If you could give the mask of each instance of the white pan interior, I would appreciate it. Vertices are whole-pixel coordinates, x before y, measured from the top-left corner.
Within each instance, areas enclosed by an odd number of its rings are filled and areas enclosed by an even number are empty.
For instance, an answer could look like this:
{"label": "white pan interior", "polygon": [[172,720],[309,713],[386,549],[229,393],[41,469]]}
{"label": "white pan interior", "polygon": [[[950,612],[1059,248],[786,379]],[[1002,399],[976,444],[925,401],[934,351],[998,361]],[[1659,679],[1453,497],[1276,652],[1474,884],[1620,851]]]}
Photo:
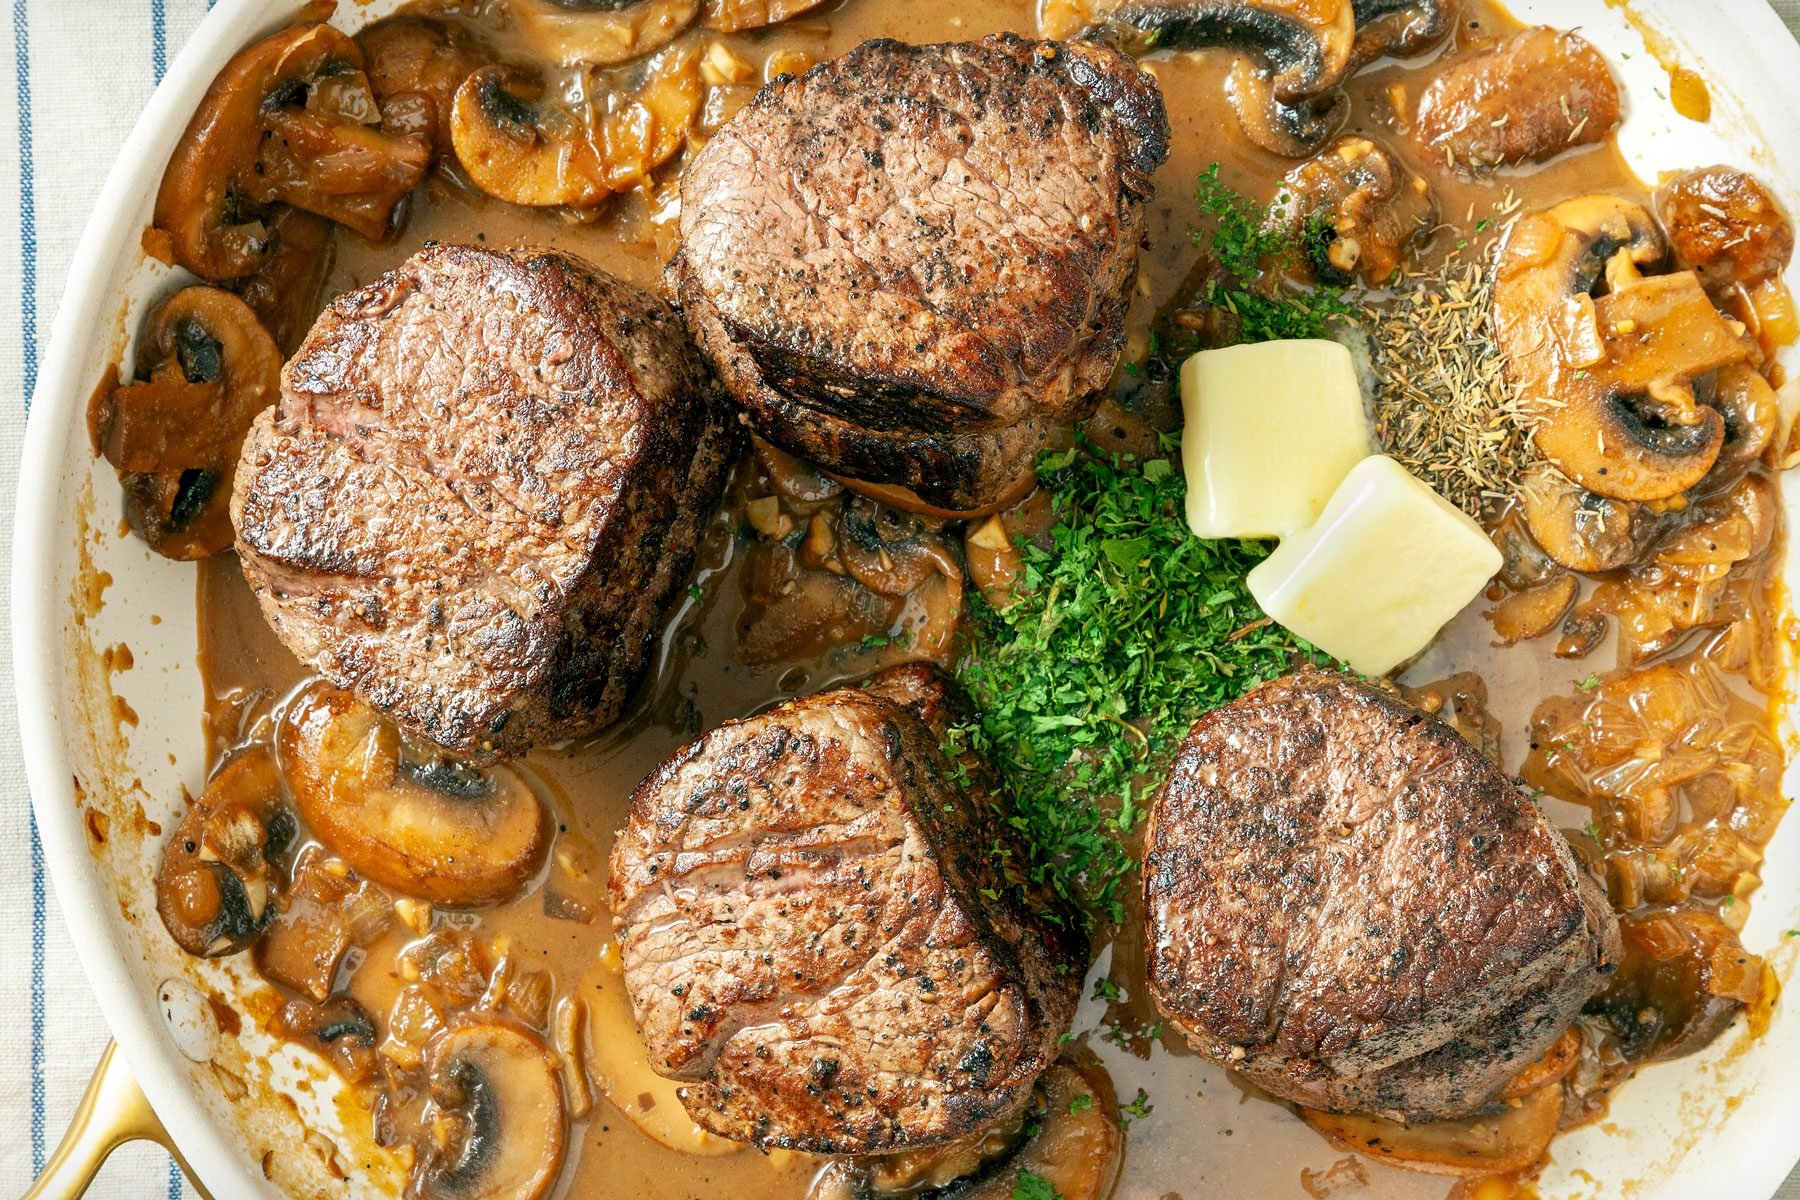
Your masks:
{"label": "white pan interior", "polygon": [[[221,1034],[207,996],[246,1012],[265,1011],[272,992],[243,967],[191,959],[173,946],[155,916],[153,878],[161,841],[205,776],[193,567],[160,559],[122,531],[113,472],[90,455],[84,417],[88,397],[150,303],[183,281],[178,272],[146,260],[138,247],[164,163],[211,78],[235,50],[290,18],[301,0],[222,0],[174,63],[115,164],[73,264],[68,292],[58,313],[27,433],[14,566],[15,643],[23,744],[46,859],[89,978],[129,1063],[207,1187],[217,1196],[397,1196],[401,1168],[338,1111],[334,1075],[307,1054],[262,1035],[249,1020],[240,1039]],[[1630,115],[1620,142],[1641,175],[1724,160],[1749,166],[1777,187],[1791,211],[1800,212],[1800,48],[1760,0],[1639,0],[1629,13],[1600,0],[1521,0],[1516,16],[1579,29],[1605,51],[1628,91]],[[1539,1187],[1546,1198],[1769,1196],[1800,1151],[1800,1005],[1787,1003],[1759,1040],[1738,1025],[1704,1054],[1647,1070],[1615,1098],[1610,1119],[1561,1139]],[[1247,1100],[1221,1080],[1212,1088],[1218,1128],[1165,1132],[1139,1149],[1162,1180],[1143,1200],[1177,1190],[1185,1198],[1300,1195],[1300,1168],[1325,1168],[1340,1155],[1277,1107]],[[1800,821],[1788,821],[1773,841],[1745,940],[1795,990],[1800,924]],[[1669,39],[1683,63],[1706,77],[1715,103],[1705,126],[1673,114],[1667,76],[1635,20]],[[1446,1183],[1372,1168],[1376,1195],[1440,1197]],[[345,5],[336,22],[350,30],[397,8],[398,0]]]}

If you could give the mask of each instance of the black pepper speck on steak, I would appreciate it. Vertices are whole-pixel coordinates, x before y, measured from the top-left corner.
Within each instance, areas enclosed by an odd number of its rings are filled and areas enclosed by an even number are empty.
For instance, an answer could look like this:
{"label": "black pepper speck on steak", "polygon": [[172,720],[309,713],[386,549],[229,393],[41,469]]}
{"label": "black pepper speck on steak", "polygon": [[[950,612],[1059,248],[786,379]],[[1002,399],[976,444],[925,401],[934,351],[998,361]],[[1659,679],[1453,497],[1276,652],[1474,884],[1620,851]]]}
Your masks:
{"label": "black pepper speck on steak", "polygon": [[1149,984],[1159,1008],[1199,1051],[1278,1095],[1314,1108],[1370,1112],[1402,1120],[1463,1116],[1482,1110],[1511,1078],[1546,1052],[1620,958],[1618,927],[1605,897],[1537,806],[1450,727],[1378,690],[1336,674],[1308,671],[1269,683],[1197,722],[1149,816],[1143,872]]}
{"label": "black pepper speck on steak", "polygon": [[876,1153],[939,1143],[967,1134],[1027,1098],[1073,1016],[1086,955],[1081,938],[1043,919],[1052,909],[1002,874],[1005,851],[1023,857],[982,786],[965,788],[938,743],[957,700],[942,677],[916,666],[878,676],[867,689],[845,688],[789,702],[759,717],[727,724],[685,747],[641,784],[612,857],[610,895],[628,992],[654,1069],[685,1084],[680,1096],[697,1123],[717,1133],[763,1146],[832,1154]]}
{"label": "black pepper speck on steak", "polygon": [[1116,362],[1155,170],[1168,154],[1169,128],[1158,88],[1129,58],[1093,44],[1037,42],[1005,34],[978,42],[917,46],[881,39],[761,91],[699,153],[682,178],[681,245],[667,277],[692,329],[754,427],[771,441],[827,469],[867,481],[908,486],[930,503],[956,509],[978,508],[1006,492],[1062,424],[1088,415]]}
{"label": "black pepper speck on steak", "polygon": [[642,674],[667,607],[691,568],[700,528],[715,507],[738,442],[735,424],[672,309],[577,259],[558,253],[448,245],[428,248],[370,285],[339,297],[326,309],[284,371],[281,403],[258,418],[246,442],[231,506],[244,573],[276,633],[300,659],[417,734],[478,762],[611,723]]}

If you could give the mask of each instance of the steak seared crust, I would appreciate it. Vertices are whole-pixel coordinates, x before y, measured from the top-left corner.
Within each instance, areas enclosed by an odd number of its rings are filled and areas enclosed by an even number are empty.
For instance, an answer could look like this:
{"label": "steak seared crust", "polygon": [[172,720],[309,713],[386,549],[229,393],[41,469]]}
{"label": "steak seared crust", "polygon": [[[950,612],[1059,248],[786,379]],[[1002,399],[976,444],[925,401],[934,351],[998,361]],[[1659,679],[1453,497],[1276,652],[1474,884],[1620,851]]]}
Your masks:
{"label": "steak seared crust", "polygon": [[282,402],[258,418],[245,444],[232,510],[244,572],[276,634],[300,659],[410,730],[473,761],[485,761],[602,727],[613,720],[643,672],[669,601],[684,582],[738,446],[736,425],[670,308],[573,257],[545,251],[438,245],[328,306],[284,371]]}
{"label": "steak seared crust", "polygon": [[1000,873],[996,848],[1017,850],[995,812],[964,789],[926,722],[948,704],[942,688],[917,675],[890,687],[846,688],[789,702],[762,716],[727,724],[686,747],[643,782],[613,851],[610,894],[626,983],[653,1068],[684,1083],[682,1101],[703,1128],[760,1146],[829,1154],[877,1153],[944,1142],[967,1134],[1026,1099],[1073,1017],[1085,955],[1077,940],[1042,919]]}
{"label": "steak seared crust", "polygon": [[755,427],[770,440],[835,472],[911,488],[933,505],[972,509],[1002,493],[1050,441],[1054,427],[1090,413],[1123,345],[1123,322],[1155,170],[1167,155],[1169,131],[1159,92],[1126,56],[1096,45],[1028,41],[1009,34],[977,42],[919,46],[878,39],[796,78],[770,83],[698,154],[682,179],[681,245],[666,278],[696,338]]}
{"label": "steak seared crust", "polygon": [[1196,723],[1149,816],[1143,874],[1149,983],[1157,1006],[1199,1051],[1278,1095],[1310,1107],[1375,1113],[1401,1120],[1464,1116],[1481,1110],[1514,1075],[1544,1053],[1619,960],[1617,924],[1604,896],[1536,805],[1449,727],[1380,691],[1335,674],[1309,671],[1270,682]]}

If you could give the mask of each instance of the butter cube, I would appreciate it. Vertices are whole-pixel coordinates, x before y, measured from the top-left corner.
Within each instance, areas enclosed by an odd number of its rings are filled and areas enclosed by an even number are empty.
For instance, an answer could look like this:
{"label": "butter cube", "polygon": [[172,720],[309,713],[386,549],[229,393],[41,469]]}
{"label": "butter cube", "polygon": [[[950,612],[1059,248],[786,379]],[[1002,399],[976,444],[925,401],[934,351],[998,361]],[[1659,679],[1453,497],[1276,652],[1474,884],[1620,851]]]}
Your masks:
{"label": "butter cube", "polygon": [[1203,351],[1188,358],[1181,368],[1180,384],[1185,420],[1181,451],[1187,486],[1187,521],[1195,535],[1205,538],[1261,538],[1285,536],[1312,523],[1352,466],[1372,453],[1371,432],[1352,356],[1344,346],[1325,340],[1286,340]]}
{"label": "butter cube", "polygon": [[1316,524],[1289,537],[1247,577],[1248,589],[1271,618],[1364,675],[1382,675],[1424,649],[1446,623],[1474,599],[1502,566],[1502,556],[1480,525],[1390,458],[1376,455],[1359,462],[1337,487]]}

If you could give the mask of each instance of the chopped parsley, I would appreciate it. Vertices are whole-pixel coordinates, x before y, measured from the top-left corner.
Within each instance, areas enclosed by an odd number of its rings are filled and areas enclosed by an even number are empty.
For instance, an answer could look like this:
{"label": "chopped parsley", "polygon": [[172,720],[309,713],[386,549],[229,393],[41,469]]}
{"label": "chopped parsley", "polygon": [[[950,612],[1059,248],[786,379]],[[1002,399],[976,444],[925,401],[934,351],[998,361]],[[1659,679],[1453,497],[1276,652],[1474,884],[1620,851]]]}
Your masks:
{"label": "chopped parsley", "polygon": [[1070,1114],[1077,1114],[1091,1107],[1094,1102],[1094,1097],[1090,1094],[1084,1092],[1073,1096],[1070,1101],[1069,1110]]}
{"label": "chopped parsley", "polygon": [[1027,1169],[1022,1169],[1014,1184],[1011,1200],[1062,1200],[1061,1195],[1048,1180]]}
{"label": "chopped parsley", "polygon": [[1024,542],[1015,599],[999,611],[971,592],[973,637],[958,670],[980,716],[952,732],[951,749],[974,748],[997,767],[1013,801],[1012,823],[1032,850],[1032,874],[1093,918],[1122,919],[1121,883],[1135,865],[1124,840],[1140,822],[1152,791],[1196,718],[1290,669],[1297,654],[1326,660],[1264,615],[1247,590],[1244,577],[1271,549],[1265,542],[1196,539],[1185,526],[1183,478],[1166,459],[1153,459],[1137,467],[1105,461],[1081,446],[1040,459],[1039,475],[1058,515],[1046,549]]}
{"label": "chopped parsley", "polygon": [[[1266,211],[1222,182],[1216,161],[1198,178],[1196,200],[1203,222],[1191,234],[1196,245],[1216,263],[1217,272],[1204,284],[1198,300],[1234,314],[1240,342],[1322,337],[1333,322],[1348,317],[1352,310],[1340,295],[1324,289],[1298,287],[1282,279],[1281,268],[1300,266],[1303,247],[1286,230],[1268,220]],[[1329,234],[1328,230],[1309,224],[1302,238],[1307,243]]]}
{"label": "chopped parsley", "polygon": [[1147,1093],[1143,1088],[1139,1088],[1134,1099],[1128,1103],[1121,1106],[1121,1125],[1128,1130],[1132,1122],[1149,1116],[1153,1107],[1149,1101]]}

